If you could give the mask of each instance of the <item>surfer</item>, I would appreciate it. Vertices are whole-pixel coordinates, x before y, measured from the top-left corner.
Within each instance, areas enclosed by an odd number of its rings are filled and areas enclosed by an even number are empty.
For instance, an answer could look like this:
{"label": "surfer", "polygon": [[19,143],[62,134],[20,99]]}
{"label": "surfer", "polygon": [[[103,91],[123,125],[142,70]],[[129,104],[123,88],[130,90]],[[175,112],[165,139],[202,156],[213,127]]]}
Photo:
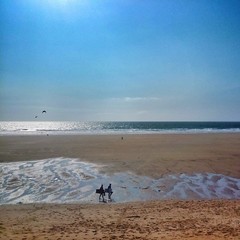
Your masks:
{"label": "surfer", "polygon": [[109,200],[111,200],[111,196],[113,193],[112,188],[110,183],[107,189],[108,195]]}
{"label": "surfer", "polygon": [[103,186],[103,184],[102,184],[99,190],[100,195],[99,196],[99,202],[102,196],[103,202],[105,201],[104,198],[105,192]]}

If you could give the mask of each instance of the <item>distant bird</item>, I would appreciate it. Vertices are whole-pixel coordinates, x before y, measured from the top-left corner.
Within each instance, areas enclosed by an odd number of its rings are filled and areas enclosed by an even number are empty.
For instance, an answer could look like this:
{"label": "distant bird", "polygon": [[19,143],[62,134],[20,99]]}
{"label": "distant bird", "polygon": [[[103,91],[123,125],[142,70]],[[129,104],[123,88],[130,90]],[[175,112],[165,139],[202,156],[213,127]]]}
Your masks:
{"label": "distant bird", "polygon": [[43,110],[42,113],[46,113],[46,110]]}

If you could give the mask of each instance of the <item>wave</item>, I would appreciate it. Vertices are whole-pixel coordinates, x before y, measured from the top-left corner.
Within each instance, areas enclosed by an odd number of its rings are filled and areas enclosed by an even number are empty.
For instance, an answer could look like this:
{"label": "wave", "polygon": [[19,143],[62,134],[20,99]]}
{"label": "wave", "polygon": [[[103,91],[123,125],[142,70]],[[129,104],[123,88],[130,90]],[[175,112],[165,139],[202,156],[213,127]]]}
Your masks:
{"label": "wave", "polygon": [[0,122],[0,134],[3,135],[11,134],[15,135],[20,134],[61,134],[139,134],[170,133],[213,133],[224,132],[222,133],[240,132],[240,122]]}

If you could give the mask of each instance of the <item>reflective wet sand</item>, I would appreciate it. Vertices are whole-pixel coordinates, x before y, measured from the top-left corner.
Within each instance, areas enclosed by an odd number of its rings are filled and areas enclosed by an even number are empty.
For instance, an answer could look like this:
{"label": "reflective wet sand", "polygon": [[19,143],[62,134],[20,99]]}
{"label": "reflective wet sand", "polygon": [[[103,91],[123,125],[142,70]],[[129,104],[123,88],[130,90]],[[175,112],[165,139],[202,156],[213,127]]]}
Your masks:
{"label": "reflective wet sand", "polygon": [[220,174],[237,178],[240,178],[240,166],[239,162],[240,156],[240,133],[227,134],[219,133],[217,134],[166,134],[144,135],[124,135],[122,140],[120,135],[105,135],[85,136],[81,135],[75,136],[64,135],[56,136],[0,136],[0,162],[10,162],[35,160],[61,157],[70,158],[77,158],[85,162],[90,162],[98,164],[103,164],[106,166],[103,170],[107,173],[111,173],[131,171],[138,175],[147,176],[158,179],[167,174],[176,174],[185,173],[189,174],[196,173],[207,173],[205,172]]}
{"label": "reflective wet sand", "polygon": [[94,203],[98,202],[98,195],[94,192],[102,183],[106,188],[110,182],[113,188],[114,193],[112,197],[114,202],[125,202],[147,200],[178,199],[214,199],[218,198],[231,199],[240,199],[240,179],[230,177],[219,174],[208,173],[182,174],[174,174],[166,175],[158,179],[137,175],[130,172],[122,172],[109,175],[101,172],[104,166],[91,163],[83,162],[78,159],[59,158],[48,159],[35,161],[17,162],[0,164],[0,180],[2,184],[0,195],[0,204],[13,203],[39,203],[43,202],[52,203],[71,203],[75,202]]}

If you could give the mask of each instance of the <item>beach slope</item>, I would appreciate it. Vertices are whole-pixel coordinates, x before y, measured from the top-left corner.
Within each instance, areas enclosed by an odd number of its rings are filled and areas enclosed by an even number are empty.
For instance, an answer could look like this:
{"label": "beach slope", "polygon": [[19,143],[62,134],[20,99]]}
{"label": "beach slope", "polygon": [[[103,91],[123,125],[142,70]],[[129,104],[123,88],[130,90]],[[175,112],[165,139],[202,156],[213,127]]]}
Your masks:
{"label": "beach slope", "polygon": [[103,203],[95,205],[84,204],[80,205],[69,204],[63,205],[49,204],[13,205],[4,205],[0,206],[0,239],[5,240],[25,240],[29,239],[42,240],[50,240],[65,239],[69,240],[100,239],[147,239],[151,240],[158,239],[208,239],[212,240],[221,239],[239,239],[240,233],[240,201],[226,200],[213,200],[209,201],[160,201],[140,202],[120,204],[105,204]]}

